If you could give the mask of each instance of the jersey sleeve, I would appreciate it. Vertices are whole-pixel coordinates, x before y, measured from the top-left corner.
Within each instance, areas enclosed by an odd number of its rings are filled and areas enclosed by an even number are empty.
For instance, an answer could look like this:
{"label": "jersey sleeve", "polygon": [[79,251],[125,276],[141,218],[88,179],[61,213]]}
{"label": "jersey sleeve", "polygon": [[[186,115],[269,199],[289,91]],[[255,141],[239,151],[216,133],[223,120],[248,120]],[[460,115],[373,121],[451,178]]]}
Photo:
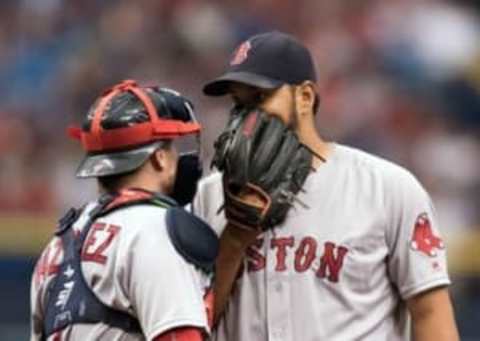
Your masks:
{"label": "jersey sleeve", "polygon": [[210,175],[199,182],[198,189],[190,211],[208,223],[219,236],[226,224],[226,220],[223,208],[224,202],[222,182],[222,176],[220,172],[215,172]]}
{"label": "jersey sleeve", "polygon": [[203,302],[204,289],[207,284],[204,275],[181,257],[174,249],[163,226],[150,226],[149,230],[143,228],[129,244],[126,263],[127,289],[133,309],[137,315],[147,340],[151,340],[169,329],[187,326],[197,327],[208,332],[207,316]]}
{"label": "jersey sleeve", "polygon": [[45,301],[47,289],[50,282],[56,275],[58,264],[61,260],[63,258],[60,240],[56,238],[51,239],[38,258],[31,276],[30,295],[30,341],[38,340],[42,339],[45,305]]}
{"label": "jersey sleeve", "polygon": [[205,200],[206,200],[205,195],[205,181],[201,180],[198,184],[198,186],[196,194],[189,208],[190,212],[203,219],[207,218],[206,216],[204,204]]}
{"label": "jersey sleeve", "polygon": [[153,341],[203,341],[204,339],[202,333],[202,331],[196,328],[186,327],[184,328],[179,328],[172,330],[170,330],[156,337]]}
{"label": "jersey sleeve", "polygon": [[387,220],[386,241],[389,248],[388,269],[391,278],[397,287],[403,299],[407,299],[417,294],[436,287],[450,284],[447,268],[445,244],[441,236],[433,205],[428,194],[415,177],[405,170],[388,178],[389,184],[385,196]]}
{"label": "jersey sleeve", "polygon": [[41,311],[40,302],[39,288],[37,276],[39,270],[38,268],[40,264],[37,261],[34,271],[32,275],[30,291],[30,341],[37,341],[41,340],[42,323],[43,319]]}

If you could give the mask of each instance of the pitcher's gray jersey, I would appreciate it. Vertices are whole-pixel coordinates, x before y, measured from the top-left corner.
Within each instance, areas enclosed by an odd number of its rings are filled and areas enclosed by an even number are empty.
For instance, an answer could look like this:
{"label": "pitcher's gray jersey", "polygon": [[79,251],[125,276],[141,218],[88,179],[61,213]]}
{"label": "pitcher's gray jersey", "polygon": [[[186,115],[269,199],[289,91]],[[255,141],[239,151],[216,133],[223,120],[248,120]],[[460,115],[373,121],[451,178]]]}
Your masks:
{"label": "pitcher's gray jersey", "polygon": [[[305,341],[334,340],[408,340],[410,332],[405,300],[425,290],[449,284],[444,246],[439,234],[433,207],[428,195],[412,174],[401,167],[361,151],[337,144],[330,158],[308,177],[304,186],[305,192],[297,195],[301,203],[290,210],[285,222],[273,230],[265,232],[257,241],[256,245],[249,248],[224,316],[212,338],[219,341],[259,341],[300,340]],[[201,182],[194,206],[194,211],[212,225],[220,234],[225,225],[225,217],[217,212],[223,201],[220,173],[215,173]]]}
{"label": "pitcher's gray jersey", "polygon": [[[75,324],[51,336],[48,340],[150,340],[168,330],[181,326],[193,326],[208,330],[206,314],[203,297],[209,284],[209,279],[192,265],[188,263],[177,253],[168,236],[164,223],[166,209],[151,205],[136,205],[115,211],[99,219],[93,224],[84,244],[82,254],[82,269],[87,283],[99,299],[108,306],[128,313],[138,319],[145,335],[128,333],[101,323],[93,324]],[[32,279],[31,294],[32,328],[31,340],[40,340],[48,284],[57,274],[55,269],[64,257],[59,238],[53,238],[43,252],[38,262]],[[85,224],[88,213],[95,205],[89,204],[73,227],[78,232]]]}

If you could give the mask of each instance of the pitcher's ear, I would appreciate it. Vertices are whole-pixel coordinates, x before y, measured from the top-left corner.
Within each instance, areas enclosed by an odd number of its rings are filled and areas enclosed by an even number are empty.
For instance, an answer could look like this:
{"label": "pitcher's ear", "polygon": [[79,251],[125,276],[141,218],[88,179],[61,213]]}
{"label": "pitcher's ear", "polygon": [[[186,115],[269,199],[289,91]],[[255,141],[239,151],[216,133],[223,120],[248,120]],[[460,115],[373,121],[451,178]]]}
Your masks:
{"label": "pitcher's ear", "polygon": [[315,84],[310,81],[305,81],[299,85],[295,86],[295,93],[298,113],[302,114],[315,113],[318,100],[318,97]]}

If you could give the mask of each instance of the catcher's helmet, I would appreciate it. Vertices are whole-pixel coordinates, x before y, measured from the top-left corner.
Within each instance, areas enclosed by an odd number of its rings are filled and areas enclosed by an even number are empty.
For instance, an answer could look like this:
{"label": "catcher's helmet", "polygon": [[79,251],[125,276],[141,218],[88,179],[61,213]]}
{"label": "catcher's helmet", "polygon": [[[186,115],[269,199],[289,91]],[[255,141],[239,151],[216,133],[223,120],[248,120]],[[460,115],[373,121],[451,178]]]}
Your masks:
{"label": "catcher's helmet", "polygon": [[201,128],[196,120],[191,102],[174,90],[156,87],[139,87],[134,80],[126,80],[105,91],[91,107],[81,128],[77,127],[68,128],[70,136],[80,141],[87,152],[86,156],[78,168],[76,175],[82,178],[107,176],[131,172],[141,166],[155,150],[161,147],[165,140],[173,140],[186,135],[198,136]]}

